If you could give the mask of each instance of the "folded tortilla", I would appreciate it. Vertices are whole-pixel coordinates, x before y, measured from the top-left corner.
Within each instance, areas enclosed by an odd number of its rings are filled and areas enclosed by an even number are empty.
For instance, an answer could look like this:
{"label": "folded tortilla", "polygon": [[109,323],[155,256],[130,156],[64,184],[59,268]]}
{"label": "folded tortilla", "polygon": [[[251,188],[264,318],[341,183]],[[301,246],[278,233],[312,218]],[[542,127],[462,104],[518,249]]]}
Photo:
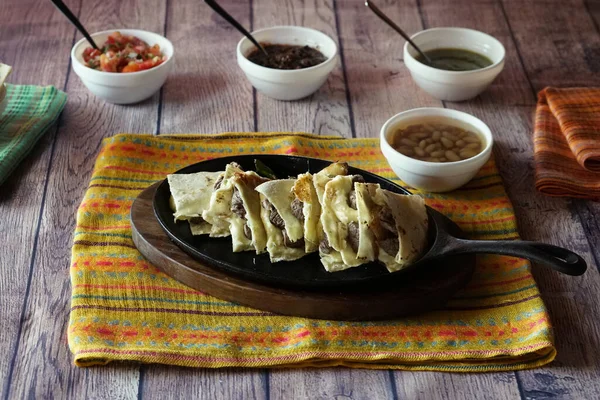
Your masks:
{"label": "folded tortilla", "polygon": [[170,203],[171,207],[174,211],[175,221],[182,220],[188,220],[193,235],[209,234],[211,230],[211,225],[202,218],[203,212],[209,208],[210,198],[210,194],[218,178],[223,172],[202,172],[187,174],[172,174],[167,176],[168,181],[171,194]]}
{"label": "folded tortilla", "polygon": [[378,246],[378,260],[384,263],[390,272],[399,270],[411,264],[419,258],[427,246],[428,216],[423,198],[416,195],[402,195],[378,188],[372,198],[376,206],[371,211],[371,223],[370,227],[376,239]]}
{"label": "folded tortilla", "polygon": [[293,187],[296,200],[302,202],[302,207],[305,248],[306,253],[317,251],[320,242],[319,225],[319,221],[321,213],[321,208],[313,181],[313,176],[309,173],[305,173],[299,175]]}
{"label": "folded tortilla", "polygon": [[[342,254],[331,246],[323,228],[324,222],[323,218],[324,210],[323,204],[326,185],[335,177],[348,174],[348,165],[345,163],[333,163],[314,175],[313,176],[313,183],[321,209],[321,213],[317,227],[317,233],[319,240],[319,253],[321,262],[326,270],[330,272],[340,271],[349,268],[343,261]],[[327,220],[325,224],[329,223]]]}
{"label": "folded tortilla", "polygon": [[[340,253],[343,262],[346,268],[355,267],[370,261],[366,258],[359,258],[357,252],[360,246],[360,232],[357,202],[354,191],[354,176],[345,175],[336,177],[326,184],[323,199],[321,220],[324,231],[328,238],[329,246]],[[355,200],[351,202],[350,198],[351,194]]]}
{"label": "folded tortilla", "polygon": [[[210,237],[224,237],[230,235],[230,229],[231,201],[233,193],[233,185],[230,179],[237,173],[243,173],[242,169],[236,163],[229,163],[226,167],[225,171],[218,179],[213,187],[209,202],[209,206],[202,214],[203,219],[212,225],[210,233]],[[249,245],[252,242],[248,241]]]}
{"label": "folded tortilla", "polygon": [[296,217],[292,209],[292,203],[296,197],[293,190],[296,179],[283,179],[281,180],[274,180],[266,182],[256,187],[256,191],[260,193],[261,201],[261,216],[267,235],[267,248],[272,262],[295,260],[305,255],[304,231],[303,222]]}
{"label": "folded tortilla", "polygon": [[[231,180],[234,187],[234,194],[232,197],[232,212],[235,207],[236,192],[238,193],[243,205],[243,211],[238,215],[246,226],[242,226],[241,230],[246,239],[250,239],[251,243],[257,254],[265,252],[267,240],[266,232],[260,215],[261,211],[260,196],[255,190],[257,186],[269,180],[262,177],[252,171],[242,173],[236,173]],[[235,241],[235,236],[232,231],[232,237]],[[239,230],[236,225],[236,235]],[[235,223],[240,222],[236,218]]]}

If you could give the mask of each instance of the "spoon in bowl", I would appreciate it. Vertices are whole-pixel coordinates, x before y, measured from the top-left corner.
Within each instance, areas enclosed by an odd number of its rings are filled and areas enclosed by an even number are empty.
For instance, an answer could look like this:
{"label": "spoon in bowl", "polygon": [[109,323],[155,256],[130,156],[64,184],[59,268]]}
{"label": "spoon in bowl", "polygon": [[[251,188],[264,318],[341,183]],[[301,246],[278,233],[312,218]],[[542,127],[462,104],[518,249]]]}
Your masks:
{"label": "spoon in bowl", "polygon": [[63,2],[62,0],[51,0],[54,5],[60,10],[79,31],[86,39],[92,46],[95,50],[100,50],[85,28],[83,26],[75,15],[71,11]]}
{"label": "spoon in bowl", "polygon": [[270,56],[267,52],[259,42],[255,40],[253,36],[236,20],[219,5],[216,1],[212,0],[205,0],[206,5],[207,4],[217,13],[233,26],[240,32],[245,36],[258,48],[268,57]]}
{"label": "spoon in bowl", "polygon": [[409,36],[388,17],[377,7],[371,2],[373,1],[366,0],[364,4],[374,12],[379,18],[385,22],[392,28],[396,31],[420,54],[428,65],[432,66],[432,60],[411,40]]}

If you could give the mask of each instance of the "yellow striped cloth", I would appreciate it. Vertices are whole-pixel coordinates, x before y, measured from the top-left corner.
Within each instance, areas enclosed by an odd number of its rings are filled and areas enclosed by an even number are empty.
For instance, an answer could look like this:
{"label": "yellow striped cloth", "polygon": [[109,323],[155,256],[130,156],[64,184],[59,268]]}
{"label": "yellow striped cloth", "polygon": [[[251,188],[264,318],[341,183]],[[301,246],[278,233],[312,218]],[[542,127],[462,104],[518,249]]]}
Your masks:
{"label": "yellow striped cloth", "polygon": [[[548,315],[530,271],[530,265],[526,260],[492,255],[479,256],[473,280],[450,301],[444,309],[411,318],[373,322],[337,322],[273,315],[233,304],[190,289],[162,273],[143,258],[132,243],[129,216],[130,206],[140,191],[186,165],[212,158],[240,154],[293,154],[347,162],[355,166],[398,181],[381,154],[377,139],[346,139],[287,133],[257,134],[153,136],[123,134],[106,139],[97,160],[90,184],[78,212],[72,254],[71,277],[73,290],[68,339],[77,366],[87,366],[125,360],[199,367],[218,367],[337,366],[466,372],[513,370],[540,366],[553,360],[556,354]],[[515,217],[494,162],[490,160],[467,186],[451,193],[439,194],[420,193],[430,206],[450,217],[474,239],[518,239]]]}

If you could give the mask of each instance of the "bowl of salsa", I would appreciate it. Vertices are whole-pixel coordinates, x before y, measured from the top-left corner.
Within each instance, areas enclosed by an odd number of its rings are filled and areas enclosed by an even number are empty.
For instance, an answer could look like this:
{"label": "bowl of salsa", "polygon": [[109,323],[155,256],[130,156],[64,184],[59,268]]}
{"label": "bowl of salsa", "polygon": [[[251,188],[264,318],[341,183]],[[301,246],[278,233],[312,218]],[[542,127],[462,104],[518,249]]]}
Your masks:
{"label": "bowl of salsa", "polygon": [[414,34],[411,38],[432,61],[430,66],[413,47],[406,43],[404,47],[404,62],[416,84],[422,89],[439,100],[456,101],[468,100],[482,93],[494,80],[504,67],[505,55],[505,50],[502,44],[495,38],[485,33],[465,28],[432,28]]}
{"label": "bowl of salsa", "polygon": [[304,27],[290,26],[277,26],[251,32],[254,37],[268,53],[267,57],[245,37],[240,40],[237,47],[237,56],[238,64],[252,85],[260,92],[269,97],[279,100],[296,100],[309,96],[318,90],[326,81],[330,73],[336,67],[338,56],[338,47],[334,40],[320,31]]}
{"label": "bowl of salsa", "polygon": [[87,88],[95,95],[110,103],[119,104],[128,104],[140,102],[150,97],[162,87],[172,67],[174,52],[172,43],[164,37],[155,33],[141,30],[127,29],[118,29],[91,34],[99,49],[93,49],[85,39],[80,40],[73,48],[71,54],[73,69]]}

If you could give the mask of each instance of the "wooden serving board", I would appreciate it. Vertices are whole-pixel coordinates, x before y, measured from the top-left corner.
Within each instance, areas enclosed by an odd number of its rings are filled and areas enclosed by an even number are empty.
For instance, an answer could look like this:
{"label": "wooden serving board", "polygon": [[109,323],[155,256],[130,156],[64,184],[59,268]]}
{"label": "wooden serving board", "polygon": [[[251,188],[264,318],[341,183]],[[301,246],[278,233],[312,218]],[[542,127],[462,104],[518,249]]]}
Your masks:
{"label": "wooden serving board", "polygon": [[137,248],[148,261],[168,275],[187,286],[221,299],[254,308],[279,314],[331,320],[368,320],[387,319],[425,312],[442,307],[449,298],[469,281],[475,268],[475,257],[471,255],[455,256],[423,270],[406,275],[406,280],[391,287],[362,287],[358,289],[339,291],[324,290],[313,291],[274,287],[246,280],[197,261],[182,250],[170,240],[159,224],[155,217],[152,203],[157,183],[144,190],[133,203],[131,210],[131,220],[133,240]]}

